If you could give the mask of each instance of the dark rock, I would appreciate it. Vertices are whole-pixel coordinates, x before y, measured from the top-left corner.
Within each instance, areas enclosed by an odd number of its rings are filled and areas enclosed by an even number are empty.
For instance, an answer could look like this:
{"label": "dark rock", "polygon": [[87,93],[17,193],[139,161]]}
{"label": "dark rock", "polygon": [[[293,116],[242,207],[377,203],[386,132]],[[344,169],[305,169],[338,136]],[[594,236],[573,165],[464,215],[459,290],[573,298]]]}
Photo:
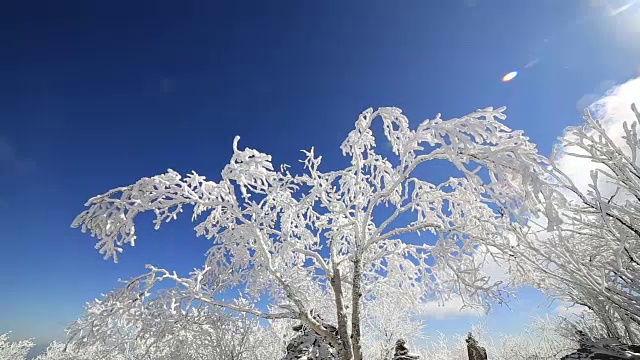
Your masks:
{"label": "dark rock", "polygon": [[629,345],[623,344],[614,339],[603,339],[595,341],[591,339],[588,335],[581,331],[576,332],[579,338],[579,344],[580,348],[573,353],[561,358],[561,360],[584,359],[619,360],[617,359],[632,360],[640,360],[640,345]]}
{"label": "dark rock", "polygon": [[395,348],[395,353],[393,359],[394,360],[416,360],[420,358],[420,355],[410,354],[408,349],[406,346],[406,340],[402,339],[398,339],[396,343]]}
{"label": "dark rock", "polygon": [[471,332],[469,332],[466,340],[469,360],[487,360],[487,353],[485,348],[478,345],[477,340],[473,337]]}
{"label": "dark rock", "polygon": [[[335,349],[313,330],[304,324],[298,324],[291,328],[299,334],[290,340],[287,346],[287,353],[282,360],[296,360],[300,359],[309,360],[337,360],[338,358]],[[335,335],[337,335],[337,328],[324,322],[321,317],[312,313],[315,320],[321,323],[324,327]]]}

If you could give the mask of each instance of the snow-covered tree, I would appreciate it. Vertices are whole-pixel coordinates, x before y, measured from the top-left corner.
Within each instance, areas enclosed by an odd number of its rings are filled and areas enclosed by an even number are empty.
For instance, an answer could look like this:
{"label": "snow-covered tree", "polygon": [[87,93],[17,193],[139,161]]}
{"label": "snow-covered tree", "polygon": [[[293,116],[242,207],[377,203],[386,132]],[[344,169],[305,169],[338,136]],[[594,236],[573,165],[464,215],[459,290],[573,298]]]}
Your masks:
{"label": "snow-covered tree", "polygon": [[544,360],[557,359],[564,355],[570,353],[577,348],[578,343],[564,336],[562,325],[563,319],[557,316],[548,316],[538,317],[519,334],[504,335],[500,336],[498,344],[492,343],[491,351],[496,355],[488,358],[513,359]]}
{"label": "snow-covered tree", "polygon": [[[577,348],[578,344],[562,336],[561,319],[554,316],[537,317],[529,324],[525,324],[524,331],[507,335],[489,336],[486,324],[477,324],[472,326],[471,333],[478,340],[478,344],[486,349],[488,359],[495,360],[555,360],[572,352]],[[467,334],[452,334],[446,335],[439,333],[437,337],[430,340],[425,348],[421,349],[422,359],[442,360],[461,359],[467,359],[467,345],[465,341]]]}
{"label": "snow-covered tree", "polygon": [[[278,360],[282,357],[283,346],[264,346],[265,343],[273,343],[277,338],[268,326],[261,325],[256,317],[245,313],[233,314],[222,308],[203,305],[196,307],[181,308],[179,303],[167,304],[165,301],[167,294],[160,293],[154,297],[139,293],[135,296],[130,296],[134,293],[125,288],[108,293],[102,300],[96,300],[89,304],[83,317],[72,324],[68,330],[68,341],[71,345],[71,354],[82,353],[87,349],[97,352],[105,351],[128,359],[170,359],[199,360],[212,359],[249,360],[255,359]],[[245,305],[237,299],[237,305]],[[54,347],[51,352],[59,351]]]}
{"label": "snow-covered tree", "polygon": [[[90,199],[72,225],[99,238],[96,247],[104,256],[116,260],[124,244],[134,245],[136,238],[134,223],[137,214],[150,211],[156,214],[155,225],[175,219],[185,206],[193,206],[193,221],[197,220],[196,233],[212,240],[204,265],[185,277],[164,269],[148,266],[150,273],[132,281],[150,289],[159,281],[169,279],[177,283],[173,301],[186,306],[194,302],[250,314],[267,319],[299,319],[321,336],[338,352],[341,359],[362,359],[361,330],[362,304],[375,298],[375,292],[384,289],[414,305],[435,298],[442,300],[455,293],[467,302],[481,303],[504,296],[499,286],[477,271],[481,265],[473,257],[479,244],[492,244],[505,235],[509,223],[536,209],[538,189],[535,174],[543,170],[545,160],[521,132],[511,130],[498,120],[505,118],[504,109],[483,108],[461,118],[424,120],[414,130],[397,107],[363,111],[341,148],[351,163],[343,169],[328,171],[320,170],[321,159],[312,149],[304,152],[304,172],[294,176],[285,164],[275,171],[270,156],[253,149],[240,149],[235,137],[231,161],[223,170],[219,182],[208,180],[194,172],[183,177],[173,170],[117,188]],[[430,164],[440,168],[447,162],[455,172],[448,180],[433,183],[428,181]],[[226,290],[234,290],[251,305],[267,299],[272,306],[267,310],[241,304],[220,294]],[[338,326],[336,336],[310,315],[314,309]],[[372,121],[381,117],[383,130],[382,143],[375,140]],[[393,150],[388,159],[375,151],[388,145]]]}
{"label": "snow-covered tree", "polygon": [[98,345],[77,347],[69,346],[60,342],[54,341],[49,345],[45,351],[34,358],[34,360],[149,360],[150,356],[142,357],[141,354],[127,353],[124,354],[113,350],[112,348],[105,346]]}
{"label": "snow-covered tree", "polygon": [[[587,159],[590,167],[590,181],[586,187],[581,186],[559,166],[558,157],[554,157],[548,181],[558,187],[559,191],[550,200],[548,205],[553,206],[556,216],[532,217],[528,227],[519,235],[519,245],[511,249],[521,277],[532,282],[556,298],[587,307],[589,318],[597,317],[599,324],[590,323],[589,327],[594,338],[611,337],[620,341],[636,343],[640,342],[640,159],[640,141],[637,130],[640,115],[633,105],[628,112],[630,121],[623,123],[622,129],[605,127],[602,122],[592,117],[589,111],[585,112],[585,124],[568,128],[561,140],[559,157],[562,163]],[[612,133],[618,131],[622,132],[614,141]],[[582,318],[582,325],[588,324]]]}
{"label": "snow-covered tree", "polygon": [[389,359],[393,357],[395,344],[398,339],[405,339],[409,341],[408,347],[415,348],[415,342],[423,339],[424,322],[416,318],[416,312],[411,304],[403,300],[402,297],[397,297],[389,293],[377,293],[375,299],[371,300],[364,308],[363,317],[363,329],[364,359]]}
{"label": "snow-covered tree", "polygon": [[35,345],[32,340],[10,341],[8,333],[0,334],[0,360],[21,360],[26,359],[27,354]]}

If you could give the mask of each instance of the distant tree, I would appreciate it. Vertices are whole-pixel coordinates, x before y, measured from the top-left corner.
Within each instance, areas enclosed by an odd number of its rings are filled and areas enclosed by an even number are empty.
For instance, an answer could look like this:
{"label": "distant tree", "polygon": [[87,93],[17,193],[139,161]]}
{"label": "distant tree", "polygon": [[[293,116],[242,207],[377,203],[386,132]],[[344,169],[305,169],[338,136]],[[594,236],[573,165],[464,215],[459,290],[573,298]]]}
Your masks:
{"label": "distant tree", "polygon": [[364,346],[363,359],[385,360],[393,358],[396,341],[400,339],[408,339],[410,348],[415,348],[415,342],[424,339],[424,322],[416,317],[416,313],[413,308],[412,304],[409,303],[391,293],[377,293],[374,299],[369,302],[364,308],[363,317],[363,342]]}
{"label": "distant tree", "polygon": [[[146,294],[130,296],[135,293],[125,288],[110,293],[101,300],[96,300],[88,305],[86,313],[68,328],[68,340],[71,354],[83,353],[88,349],[96,353],[105,352],[114,356],[118,355],[125,359],[148,359],[161,360],[165,359],[202,360],[226,359],[231,360],[251,360],[255,359],[278,360],[282,357],[282,347],[264,345],[276,341],[276,336],[267,326],[261,325],[256,317],[245,313],[233,314],[222,308],[203,305],[197,307],[181,308],[179,303],[166,304],[166,293],[158,297],[151,297]],[[245,305],[238,299],[237,305]],[[52,352],[58,351],[57,347],[53,347]]]}
{"label": "distant tree", "polygon": [[[478,340],[479,345],[486,348],[488,359],[495,360],[556,360],[565,355],[571,353],[578,344],[559,335],[562,330],[559,326],[561,319],[554,316],[537,317],[532,323],[525,325],[524,331],[495,337],[488,336],[486,327],[482,325],[474,325],[471,332]],[[422,359],[444,360],[459,359],[468,359],[468,350],[466,340],[467,336],[460,334],[452,334],[448,335],[440,334],[437,338],[432,340],[422,352]]]}
{"label": "distant tree", "polygon": [[548,316],[538,317],[531,323],[527,325],[524,331],[518,334],[503,335],[499,338],[498,345],[493,348],[494,354],[489,354],[489,359],[511,359],[544,360],[554,360],[573,351],[576,347],[577,343],[563,336],[562,318],[557,316]]}
{"label": "distant tree", "polygon": [[558,157],[554,157],[547,180],[560,190],[547,200],[548,207],[553,207],[555,214],[530,219],[529,225],[521,229],[518,246],[511,248],[517,274],[526,281],[530,281],[556,298],[585,307],[586,313],[566,317],[566,324],[581,328],[595,338],[610,337],[625,342],[640,343],[640,158],[640,141],[637,130],[640,115],[634,104],[628,115],[636,121],[624,122],[622,136],[614,140],[601,121],[593,118],[589,111],[585,111],[585,122],[582,126],[569,127],[560,141],[561,155],[564,163],[586,159],[590,168],[590,181],[587,190],[578,185],[557,163]]}
{"label": "distant tree", "polygon": [[34,360],[150,360],[150,357],[144,358],[136,354],[131,353],[123,354],[113,350],[112,348],[98,345],[78,347],[68,346],[60,342],[54,341],[49,345],[45,351],[34,358]]}
{"label": "distant tree", "polygon": [[22,360],[26,359],[27,354],[35,345],[32,340],[10,341],[8,332],[0,335],[0,360]]}
{"label": "distant tree", "polygon": [[[152,210],[156,216],[155,225],[175,219],[186,205],[193,205],[193,220],[200,219],[195,232],[212,240],[204,265],[186,277],[149,265],[149,273],[132,281],[149,290],[158,282],[169,278],[177,283],[173,301],[183,304],[195,302],[246,313],[267,319],[298,319],[322,336],[339,354],[340,360],[362,359],[361,330],[362,305],[375,298],[375,291],[385,290],[413,305],[434,297],[441,300],[456,292],[465,302],[484,303],[489,299],[501,299],[504,295],[497,284],[476,270],[483,265],[473,257],[479,244],[493,245],[509,230],[509,224],[536,210],[538,188],[531,182],[544,167],[545,160],[521,132],[513,131],[497,120],[505,118],[503,109],[485,108],[463,117],[444,121],[438,116],[432,120],[425,120],[413,131],[406,117],[396,107],[364,111],[340,148],[350,159],[350,166],[332,171],[320,171],[321,157],[315,155],[314,150],[304,151],[304,174],[292,175],[285,164],[276,172],[270,156],[252,149],[238,149],[238,137],[234,140],[232,161],[223,169],[219,182],[208,180],[194,172],[183,178],[173,170],[161,175],[141,179],[132,185],[113,189],[88,201],[88,209],[80,214],[72,224],[98,238],[96,247],[104,256],[115,260],[123,245],[136,241],[134,221],[138,214]],[[444,182],[433,183],[421,178],[428,174],[430,164],[437,166],[449,163],[458,173]],[[311,310],[324,306],[328,320],[337,322],[338,334],[334,335],[311,316]],[[267,310],[240,304],[220,295],[226,290],[233,290],[251,305],[267,299],[272,306]],[[379,116],[382,120],[385,140],[377,143],[371,124]],[[387,144],[392,148],[393,159],[384,158],[375,149]],[[433,235],[418,242],[415,234],[432,231]]]}

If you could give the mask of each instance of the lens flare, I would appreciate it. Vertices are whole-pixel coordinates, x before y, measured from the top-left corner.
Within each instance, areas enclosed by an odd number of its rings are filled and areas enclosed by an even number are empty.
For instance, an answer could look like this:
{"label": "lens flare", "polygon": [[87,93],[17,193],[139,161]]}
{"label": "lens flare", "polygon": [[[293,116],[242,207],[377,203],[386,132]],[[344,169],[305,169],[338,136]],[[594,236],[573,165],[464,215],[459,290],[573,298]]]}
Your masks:
{"label": "lens flare", "polygon": [[512,71],[503,76],[502,81],[504,82],[508,82],[512,80],[517,76],[518,72],[516,71]]}

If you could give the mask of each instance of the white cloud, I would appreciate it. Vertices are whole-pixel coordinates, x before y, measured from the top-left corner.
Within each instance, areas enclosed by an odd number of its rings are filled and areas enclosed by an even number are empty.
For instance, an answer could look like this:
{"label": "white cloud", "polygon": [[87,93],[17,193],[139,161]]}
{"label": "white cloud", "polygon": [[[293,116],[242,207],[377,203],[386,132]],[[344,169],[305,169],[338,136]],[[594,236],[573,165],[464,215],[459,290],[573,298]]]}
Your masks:
{"label": "white cloud", "polygon": [[587,108],[592,104],[598,100],[599,96],[593,93],[589,93],[584,95],[577,101],[576,105],[576,109],[579,113],[583,113],[585,108]]}
{"label": "white cloud", "polygon": [[[496,261],[492,254],[499,256],[501,252],[497,248],[485,245],[481,245],[478,250],[474,255],[474,261],[480,268],[481,273],[489,277],[491,283],[501,282],[505,284],[509,283],[510,278],[508,265]],[[513,246],[517,243],[514,236],[506,232],[505,236],[509,237],[509,241]]]}
{"label": "white cloud", "polygon": [[437,301],[431,301],[424,304],[421,308],[419,314],[421,318],[441,320],[455,318],[465,316],[484,316],[485,314],[483,310],[479,308],[468,308],[470,307],[463,308],[464,305],[462,299],[458,296],[454,296],[443,304]]}
{"label": "white cloud", "polygon": [[490,282],[506,282],[510,277],[508,273],[508,269],[494,260],[493,258],[488,258],[481,270],[483,274],[487,275],[491,279]]}
{"label": "white cloud", "polygon": [[[614,143],[624,149],[626,145],[623,138],[624,134],[623,125],[624,122],[631,123],[637,120],[631,108],[631,104],[635,103],[640,107],[640,78],[635,78],[623,84],[613,87],[607,92],[606,96],[589,104],[583,104],[583,106],[588,106],[593,117],[599,120],[608,135]],[[570,152],[581,154],[586,153],[582,150],[571,148],[559,148],[559,155],[555,160],[560,169],[569,176],[579,189],[586,191],[591,182],[590,171],[597,168],[596,164],[587,159],[564,155],[563,153]]]}
{"label": "white cloud", "polygon": [[567,302],[560,302],[560,304],[555,308],[553,312],[558,315],[566,316],[579,315],[585,312],[589,309],[581,305]]}
{"label": "white cloud", "polygon": [[634,115],[630,108],[632,103],[636,103],[640,107],[640,77],[628,81],[620,85],[614,87],[610,89],[605,97],[594,103],[591,107],[597,118],[601,119],[605,128],[616,130],[615,134],[619,135],[623,134],[621,127],[624,121],[630,122],[636,120]]}

